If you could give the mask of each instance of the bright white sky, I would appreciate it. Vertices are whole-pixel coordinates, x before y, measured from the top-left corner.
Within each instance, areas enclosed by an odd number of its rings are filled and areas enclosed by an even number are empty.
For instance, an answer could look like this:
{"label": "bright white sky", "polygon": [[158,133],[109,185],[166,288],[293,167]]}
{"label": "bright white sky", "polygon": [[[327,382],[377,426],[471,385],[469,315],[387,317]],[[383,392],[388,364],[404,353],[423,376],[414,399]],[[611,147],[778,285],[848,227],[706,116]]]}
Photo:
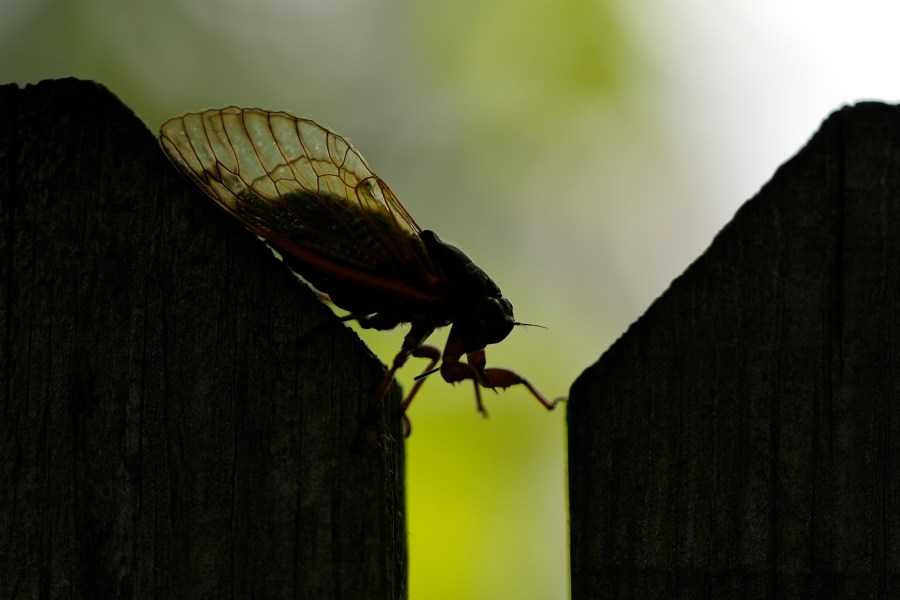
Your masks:
{"label": "bright white sky", "polygon": [[[831,1],[726,0],[722,1],[682,0],[663,2],[637,0],[625,6],[642,39],[653,39],[664,51],[652,55],[661,68],[645,97],[652,110],[662,115],[660,122],[685,144],[684,155],[702,192],[698,197],[681,199],[681,210],[690,210],[698,221],[693,229],[671,234],[684,237],[673,246],[690,248],[692,257],[707,244],[740,205],[754,195],[779,166],[799,150],[829,114],[841,106],[870,98],[894,103],[900,99],[900,37],[895,29],[900,21],[900,3],[883,0]],[[645,282],[660,291],[660,281]],[[640,295],[653,294],[648,287]]]}

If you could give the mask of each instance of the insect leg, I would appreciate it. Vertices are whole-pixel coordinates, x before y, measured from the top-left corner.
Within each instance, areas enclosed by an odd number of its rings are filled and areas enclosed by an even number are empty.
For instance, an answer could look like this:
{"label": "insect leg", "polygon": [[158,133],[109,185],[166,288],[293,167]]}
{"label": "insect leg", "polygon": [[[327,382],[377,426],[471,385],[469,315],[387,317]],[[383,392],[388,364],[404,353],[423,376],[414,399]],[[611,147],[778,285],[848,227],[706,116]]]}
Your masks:
{"label": "insect leg", "polygon": [[481,387],[477,379],[473,377],[472,380],[474,385],[476,400],[476,407],[478,411],[483,417],[487,418],[488,414],[482,400],[480,389]]}
{"label": "insect leg", "polygon": [[548,410],[552,410],[559,400],[552,402],[548,400],[527,380],[513,371],[500,368],[485,368],[486,360],[485,351],[481,349],[467,354],[467,363],[461,362],[458,356],[448,356],[445,350],[441,371],[442,376],[448,383],[457,383],[471,378],[476,386],[476,399],[479,412],[486,415],[481,399],[479,387],[483,387],[492,389],[499,388],[504,389],[513,385],[521,384]]}
{"label": "insect leg", "polygon": [[433,371],[434,367],[440,359],[441,355],[439,349],[433,346],[426,345],[422,345],[412,352],[411,355],[418,358],[426,358],[430,361],[427,367],[424,368],[421,375],[417,377],[414,384],[402,405],[402,412],[405,412],[415,396],[425,381],[424,375],[428,374]]}
{"label": "insect leg", "polygon": [[485,362],[484,351],[480,351],[481,361],[479,366],[477,362],[477,353],[471,353],[467,355],[468,365],[460,361],[463,353],[462,337],[457,337],[451,329],[451,333],[444,348],[440,370],[442,378],[447,382],[455,384],[467,380],[472,380],[475,388],[477,410],[486,418],[487,414],[482,401],[479,385],[479,373],[483,370]]}
{"label": "insect leg", "polygon": [[560,399],[549,401],[526,379],[511,370],[500,368],[487,368],[482,373],[483,380],[478,382],[483,386],[489,388],[499,388],[504,389],[513,385],[520,384],[524,386],[547,410],[553,410]]}
{"label": "insect leg", "polygon": [[[381,405],[395,374],[406,362],[411,355],[419,357],[433,358],[427,346],[421,346],[434,329],[430,327],[413,324],[409,332],[404,338],[401,348],[395,357],[383,380],[373,400],[373,405],[376,409]],[[424,380],[419,380],[413,387],[408,397],[401,406],[404,411]],[[429,369],[434,366],[436,359],[434,357]],[[432,350],[437,354],[436,348]]]}

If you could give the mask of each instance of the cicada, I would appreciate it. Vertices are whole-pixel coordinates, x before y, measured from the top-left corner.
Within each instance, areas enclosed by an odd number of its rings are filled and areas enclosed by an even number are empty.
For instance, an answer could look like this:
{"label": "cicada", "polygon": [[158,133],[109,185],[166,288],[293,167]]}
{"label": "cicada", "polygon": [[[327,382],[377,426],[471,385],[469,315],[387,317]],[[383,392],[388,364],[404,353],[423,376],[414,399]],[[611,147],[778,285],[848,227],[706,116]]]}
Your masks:
{"label": "cicada", "polygon": [[[432,230],[422,230],[389,188],[345,138],[315,122],[283,112],[231,107],[181,115],[163,123],[158,141],[173,164],[219,206],[276,249],[287,265],[298,275],[363,327],[385,330],[409,323],[409,330],[373,398],[373,406],[380,406],[396,372],[413,356],[430,360],[402,404],[404,414],[428,374],[438,371],[448,383],[474,382],[477,411],[486,414],[480,390],[522,385],[547,409],[555,407],[527,380],[509,369],[486,367],[485,346],[503,341],[516,324],[512,306],[492,279],[461,250],[441,240]],[[452,326],[443,353],[424,342],[437,328]]]}

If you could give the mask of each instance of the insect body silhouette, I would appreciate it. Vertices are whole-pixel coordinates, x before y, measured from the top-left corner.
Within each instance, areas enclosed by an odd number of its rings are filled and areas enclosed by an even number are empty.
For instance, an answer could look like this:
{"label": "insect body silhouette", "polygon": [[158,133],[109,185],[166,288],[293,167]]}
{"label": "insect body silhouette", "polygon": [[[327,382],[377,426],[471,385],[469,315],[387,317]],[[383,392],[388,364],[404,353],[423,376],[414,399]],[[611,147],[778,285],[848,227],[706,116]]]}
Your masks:
{"label": "insect body silhouette", "polygon": [[[412,356],[431,360],[402,404],[404,412],[440,359],[440,375],[450,384],[469,380],[474,383],[478,411],[486,415],[479,388],[504,388],[520,383],[547,409],[555,407],[525,379],[510,370],[486,367],[485,346],[505,339],[515,325],[512,306],[494,282],[459,249],[442,241],[434,232],[421,229],[391,191],[347,140],[317,123],[282,112],[232,107],[176,116],[162,125],[159,144],[176,167],[222,208],[278,250],[286,264],[321,293],[366,328],[386,330],[408,322],[411,327],[374,397],[374,405],[379,407],[397,370]],[[444,351],[423,344],[436,328],[452,325]]]}

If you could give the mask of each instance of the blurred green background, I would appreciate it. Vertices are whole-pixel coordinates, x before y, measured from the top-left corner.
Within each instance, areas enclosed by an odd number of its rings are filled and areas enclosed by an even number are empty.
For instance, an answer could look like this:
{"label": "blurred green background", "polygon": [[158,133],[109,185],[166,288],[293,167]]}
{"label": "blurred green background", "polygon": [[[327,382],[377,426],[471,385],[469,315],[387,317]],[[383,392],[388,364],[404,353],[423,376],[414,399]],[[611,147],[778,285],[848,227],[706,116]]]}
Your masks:
{"label": "blurred green background", "polygon": [[[462,248],[498,282],[515,306],[518,319],[548,328],[517,328],[504,343],[489,348],[487,362],[523,373],[550,398],[567,395],[569,386],[710,242],[718,228],[803,144],[832,109],[861,98],[897,99],[900,94],[900,38],[894,31],[900,12],[891,2],[736,0],[649,0],[253,1],[0,0],[0,82],[30,82],[73,75],[102,82],[134,109],[154,132],[165,118],[183,112],[231,104],[285,110],[316,119],[352,140],[419,222]],[[433,376],[410,410],[415,432],[408,442],[408,502],[412,599],[552,599],[568,597],[564,409],[547,414],[522,388],[485,396],[490,419],[477,415],[470,385],[452,388]],[[383,360],[390,361],[404,332],[364,335]],[[400,379],[406,388],[418,366],[413,364]]]}

